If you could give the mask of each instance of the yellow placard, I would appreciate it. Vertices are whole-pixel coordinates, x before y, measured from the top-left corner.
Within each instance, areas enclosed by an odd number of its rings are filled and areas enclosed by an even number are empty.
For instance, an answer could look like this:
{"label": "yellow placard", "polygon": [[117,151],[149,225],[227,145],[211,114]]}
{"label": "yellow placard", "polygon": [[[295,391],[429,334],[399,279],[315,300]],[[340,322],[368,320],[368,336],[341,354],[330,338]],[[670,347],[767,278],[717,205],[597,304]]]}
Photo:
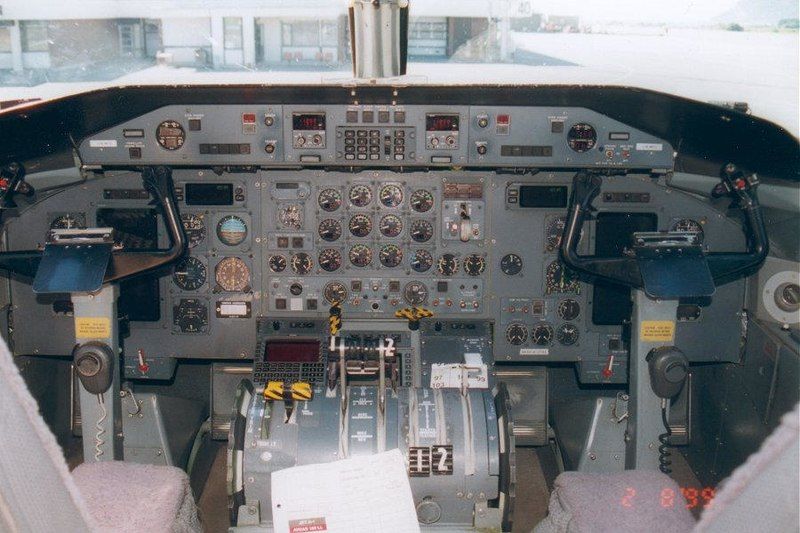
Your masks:
{"label": "yellow placard", "polygon": [[102,339],[111,337],[111,325],[109,317],[77,317],[75,320],[75,335],[77,339]]}
{"label": "yellow placard", "polygon": [[665,321],[642,321],[640,332],[641,340],[647,342],[669,342],[673,341],[675,332],[675,322],[667,320]]}

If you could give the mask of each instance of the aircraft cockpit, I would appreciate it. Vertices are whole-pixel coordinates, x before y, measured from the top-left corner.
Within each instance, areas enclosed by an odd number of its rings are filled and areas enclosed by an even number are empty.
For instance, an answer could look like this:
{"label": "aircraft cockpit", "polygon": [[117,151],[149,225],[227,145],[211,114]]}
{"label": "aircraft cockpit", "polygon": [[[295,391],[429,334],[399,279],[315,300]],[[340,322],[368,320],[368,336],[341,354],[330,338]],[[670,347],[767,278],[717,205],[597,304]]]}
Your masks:
{"label": "aircraft cockpit", "polygon": [[[614,82],[497,83],[477,71],[515,47],[502,72],[524,59],[537,77],[583,56],[590,37],[601,47],[619,38],[552,15],[536,24],[521,2],[498,0],[475,19],[452,17],[415,0],[351,0],[327,23],[327,11],[303,22],[252,6],[209,8],[210,46],[192,44],[204,18],[178,14],[184,3],[165,0],[163,20],[155,13],[121,17],[119,48],[140,41],[139,67],[116,82],[27,101],[16,63],[60,60],[54,47],[31,48],[36,31],[60,39],[59,9],[44,26],[25,21],[25,6],[0,7],[0,101],[9,100],[0,113],[0,390],[0,531],[347,532],[466,531],[797,531],[799,398],[800,388],[799,149],[795,124],[673,90]],[[474,83],[418,82],[416,71],[467,67]],[[336,60],[353,70],[318,82],[305,69]],[[267,62],[272,55],[285,69],[236,71],[230,64]],[[552,48],[556,39],[585,43],[581,50]],[[13,62],[3,70],[5,32]],[[101,77],[119,68],[106,60]]]}

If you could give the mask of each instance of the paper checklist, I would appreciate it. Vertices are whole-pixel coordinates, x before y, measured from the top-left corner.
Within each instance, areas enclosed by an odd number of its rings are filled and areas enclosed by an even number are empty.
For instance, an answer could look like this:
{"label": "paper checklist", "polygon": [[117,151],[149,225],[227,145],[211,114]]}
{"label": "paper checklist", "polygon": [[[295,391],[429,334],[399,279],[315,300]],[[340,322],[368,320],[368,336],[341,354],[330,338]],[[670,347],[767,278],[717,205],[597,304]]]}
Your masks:
{"label": "paper checklist", "polygon": [[272,513],[276,533],[310,533],[314,532],[345,533],[413,533],[420,532],[403,456],[397,449],[387,452],[333,462],[293,467],[272,473]]}

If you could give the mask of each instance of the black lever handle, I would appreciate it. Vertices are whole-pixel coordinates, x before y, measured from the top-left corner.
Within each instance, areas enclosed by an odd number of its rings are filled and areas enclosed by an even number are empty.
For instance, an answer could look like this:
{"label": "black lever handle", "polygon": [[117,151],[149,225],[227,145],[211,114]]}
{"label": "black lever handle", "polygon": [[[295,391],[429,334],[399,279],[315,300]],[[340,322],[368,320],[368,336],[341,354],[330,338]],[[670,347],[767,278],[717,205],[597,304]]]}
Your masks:
{"label": "black lever handle", "polygon": [[722,182],[715,188],[714,193],[721,187],[729,195],[733,196],[736,200],[745,217],[745,222],[743,230],[747,238],[747,251],[734,253],[713,253],[707,254],[709,268],[716,285],[721,285],[748,275],[759,268],[769,254],[769,242],[762,210],[758,199],[757,190],[760,182],[756,174],[747,175],[733,164],[723,166],[721,173]]}
{"label": "black lever handle", "polygon": [[585,171],[577,172],[573,180],[573,185],[568,215],[559,251],[562,262],[570,268],[594,278],[635,287],[642,287],[642,281],[637,262],[634,257],[603,257],[579,255],[577,249],[584,223],[593,208],[592,203],[599,194],[602,186],[602,177]]}
{"label": "black lever handle", "polygon": [[0,207],[5,208],[16,208],[17,206],[14,197],[20,194],[31,198],[35,192],[32,186],[25,181],[25,170],[23,166],[17,163],[12,163],[4,167],[0,167]]}
{"label": "black lever handle", "polygon": [[123,251],[112,254],[112,259],[104,279],[104,283],[118,281],[138,275],[175,262],[186,252],[188,242],[180,218],[174,194],[174,186],[170,168],[163,167],[145,167],[142,172],[142,179],[143,185],[153,198],[153,202],[160,211],[163,217],[170,242],[170,247],[163,250],[157,250],[139,251],[135,250]]}

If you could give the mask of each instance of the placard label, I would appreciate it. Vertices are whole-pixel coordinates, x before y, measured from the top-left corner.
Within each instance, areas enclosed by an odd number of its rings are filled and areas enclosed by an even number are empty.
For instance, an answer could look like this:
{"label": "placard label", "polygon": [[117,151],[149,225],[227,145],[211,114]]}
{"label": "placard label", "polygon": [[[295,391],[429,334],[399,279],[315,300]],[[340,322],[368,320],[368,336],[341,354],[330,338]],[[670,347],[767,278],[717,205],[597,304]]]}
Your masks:
{"label": "placard label", "polygon": [[77,339],[101,339],[110,338],[111,334],[111,325],[109,317],[77,317],[75,320],[75,335]]}
{"label": "placard label", "polygon": [[675,321],[643,321],[641,325],[640,334],[642,340],[648,342],[670,342],[674,340],[675,326]]}

